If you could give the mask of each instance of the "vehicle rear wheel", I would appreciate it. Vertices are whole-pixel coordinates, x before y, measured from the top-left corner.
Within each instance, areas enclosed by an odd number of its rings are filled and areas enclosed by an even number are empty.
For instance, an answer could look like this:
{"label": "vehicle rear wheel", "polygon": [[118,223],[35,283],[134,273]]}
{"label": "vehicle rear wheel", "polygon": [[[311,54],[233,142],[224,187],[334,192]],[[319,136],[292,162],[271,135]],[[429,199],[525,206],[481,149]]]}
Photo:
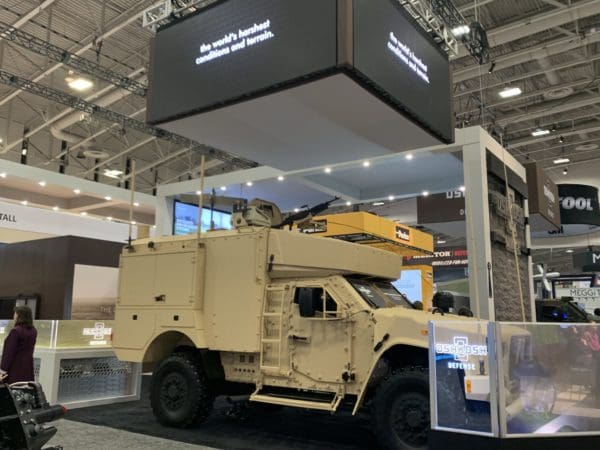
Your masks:
{"label": "vehicle rear wheel", "polygon": [[429,386],[426,369],[418,367],[407,369],[400,369],[392,373],[392,375],[382,382],[373,399],[372,408],[372,417],[376,434],[380,444],[386,450],[422,450],[427,449],[427,443],[430,426]]}
{"label": "vehicle rear wheel", "polygon": [[154,373],[152,379],[150,397],[152,409],[155,416],[162,425],[181,428],[187,428],[197,425],[207,419],[213,407],[214,397],[211,393],[199,361],[189,352],[177,353],[162,361]]}

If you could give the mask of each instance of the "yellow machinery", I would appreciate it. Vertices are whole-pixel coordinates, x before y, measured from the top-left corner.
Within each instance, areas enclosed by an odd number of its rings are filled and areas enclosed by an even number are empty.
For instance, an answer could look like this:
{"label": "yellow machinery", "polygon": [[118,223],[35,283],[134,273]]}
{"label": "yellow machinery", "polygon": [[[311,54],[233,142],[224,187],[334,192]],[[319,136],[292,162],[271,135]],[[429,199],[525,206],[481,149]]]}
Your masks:
{"label": "yellow machinery", "polygon": [[[431,255],[434,250],[433,235],[421,231],[366,212],[353,212],[347,213],[317,216],[306,222],[298,225],[302,232],[367,245],[392,252],[404,256],[422,256]],[[432,266],[412,266],[406,270],[420,270],[422,282],[422,296],[424,308],[428,309],[431,305],[433,294],[433,277]]]}

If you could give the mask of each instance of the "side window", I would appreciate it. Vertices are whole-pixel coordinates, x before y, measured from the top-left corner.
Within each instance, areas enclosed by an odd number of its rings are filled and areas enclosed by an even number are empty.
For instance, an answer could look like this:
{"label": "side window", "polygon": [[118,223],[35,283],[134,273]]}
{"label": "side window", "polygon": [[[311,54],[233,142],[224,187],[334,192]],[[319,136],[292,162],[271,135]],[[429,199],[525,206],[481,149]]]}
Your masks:
{"label": "side window", "polygon": [[328,292],[321,287],[296,287],[294,295],[294,303],[299,304],[300,315],[301,317],[310,318],[333,318],[337,317],[339,309],[337,304]]}

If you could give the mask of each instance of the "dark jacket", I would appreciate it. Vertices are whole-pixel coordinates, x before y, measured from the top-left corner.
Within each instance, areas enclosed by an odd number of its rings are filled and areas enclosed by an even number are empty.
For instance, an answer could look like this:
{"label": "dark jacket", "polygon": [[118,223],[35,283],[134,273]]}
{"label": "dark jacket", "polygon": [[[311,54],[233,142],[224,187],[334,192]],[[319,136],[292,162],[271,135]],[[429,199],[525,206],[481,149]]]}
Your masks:
{"label": "dark jacket", "polygon": [[8,378],[3,381],[9,384],[24,381],[34,381],[33,354],[37,336],[37,330],[33,327],[30,328],[18,325],[13,328],[5,339],[0,366],[0,369],[8,373]]}

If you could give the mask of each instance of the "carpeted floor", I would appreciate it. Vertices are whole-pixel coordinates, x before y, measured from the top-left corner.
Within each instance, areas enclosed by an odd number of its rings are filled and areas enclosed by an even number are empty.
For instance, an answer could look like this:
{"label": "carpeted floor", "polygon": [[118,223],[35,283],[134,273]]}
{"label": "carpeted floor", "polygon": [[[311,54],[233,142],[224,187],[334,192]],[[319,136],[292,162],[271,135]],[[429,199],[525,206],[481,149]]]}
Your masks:
{"label": "carpeted floor", "polygon": [[218,399],[212,416],[197,429],[184,430],[161,427],[154,419],[148,399],[149,377],[144,377],[141,401],[71,410],[66,416],[68,420],[88,423],[191,444],[203,445],[220,449],[262,449],[266,450],[285,449],[319,450],[332,449],[345,449],[352,450],[377,448],[374,437],[366,420],[352,417],[335,416],[325,413],[285,408],[274,411],[260,413],[252,411],[243,419],[229,417],[225,414],[229,409],[225,399]]}

